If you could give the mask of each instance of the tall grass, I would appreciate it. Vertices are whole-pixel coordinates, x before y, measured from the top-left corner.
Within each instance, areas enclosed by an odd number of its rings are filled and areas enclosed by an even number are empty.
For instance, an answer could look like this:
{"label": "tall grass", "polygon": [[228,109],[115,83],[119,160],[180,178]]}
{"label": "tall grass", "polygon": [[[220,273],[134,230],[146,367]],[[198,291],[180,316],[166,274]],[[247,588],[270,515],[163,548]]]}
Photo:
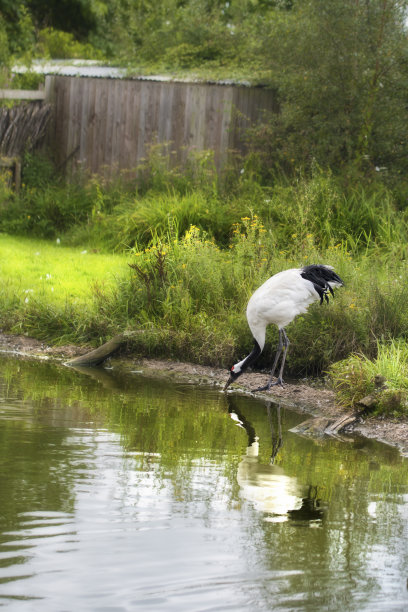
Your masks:
{"label": "tall grass", "polygon": [[[66,186],[59,180],[45,179],[46,171],[25,170],[25,186],[20,197],[7,192],[8,205],[0,209],[0,229],[22,234],[30,232],[60,240],[60,245],[48,243],[50,255],[43,270],[35,266],[37,245],[25,250],[26,242],[2,236],[2,288],[0,292],[1,324],[4,329],[31,334],[49,341],[98,343],[119,331],[138,329],[143,331],[132,343],[133,350],[144,355],[181,358],[206,363],[227,365],[246,354],[252,342],[244,314],[247,301],[254,289],[278,270],[317,262],[331,264],[346,283],[329,305],[312,305],[307,315],[298,317],[287,330],[292,340],[287,362],[291,375],[317,374],[353,353],[362,353],[369,359],[377,358],[377,339],[385,342],[408,335],[408,269],[405,260],[407,237],[405,214],[397,210],[391,192],[381,185],[345,189],[338,179],[317,169],[312,177],[299,177],[291,182],[280,177],[267,186],[262,185],[244,162],[236,175],[230,168],[228,177],[217,178],[211,158],[203,154],[192,159],[185,172],[156,151],[140,170],[137,180],[106,183],[95,177]],[[257,365],[268,368],[277,338],[276,330],[269,330],[267,347]],[[65,283],[51,290],[46,274]],[[71,250],[61,250],[62,245],[78,245]],[[78,262],[92,260],[85,269]],[[105,251],[119,253],[110,258]]]}
{"label": "tall grass", "polygon": [[374,248],[383,255],[406,257],[408,238],[406,213],[397,210],[392,193],[381,185],[369,190],[360,187],[345,191],[338,180],[330,175],[317,172],[314,177],[299,179],[291,183],[281,180],[269,186],[263,186],[244,175],[236,179],[233,189],[229,190],[221,183],[206,189],[201,181],[187,189],[185,184],[180,185],[178,180],[167,181],[163,190],[157,190],[157,185],[142,191],[123,190],[115,203],[109,191],[109,186],[96,186],[95,202],[86,224],[73,224],[67,237],[72,244],[90,243],[93,247],[120,250],[139,244],[147,246],[155,235],[165,238],[170,226],[175,226],[180,236],[192,224],[209,233],[220,245],[228,246],[233,224],[239,222],[242,217],[257,214],[263,221],[279,250],[292,255],[307,253],[311,240],[322,251],[342,244],[355,255]]}
{"label": "tall grass", "polygon": [[[288,330],[292,341],[287,367],[295,375],[319,373],[335,361],[344,358],[354,351],[363,351],[370,357],[376,352],[376,339],[402,335],[408,332],[408,321],[404,304],[408,296],[408,273],[403,265],[396,271],[386,266],[374,271],[375,257],[362,257],[357,263],[346,249],[339,247],[320,252],[314,245],[311,237],[307,255],[290,256],[280,251],[259,217],[245,218],[235,225],[228,250],[221,248],[205,233],[193,226],[182,237],[170,232],[164,240],[156,236],[150,247],[133,249],[128,278],[123,276],[115,292],[99,292],[98,302],[104,313],[115,313],[116,320],[121,320],[132,328],[144,329],[147,335],[138,337],[137,345],[142,352],[147,337],[149,354],[187,358],[198,362],[226,364],[246,354],[252,341],[245,318],[246,303],[252,291],[272,274],[284,268],[301,266],[312,261],[332,264],[346,282],[346,287],[338,291],[329,305],[313,304],[307,315],[298,317]],[[271,329],[266,350],[258,363],[259,367],[269,367],[277,338],[276,330]]]}
{"label": "tall grass", "polygon": [[265,186],[259,181],[248,160],[236,160],[218,177],[211,152],[203,152],[190,155],[182,168],[174,158],[169,146],[153,146],[148,157],[135,171],[133,178],[123,175],[108,183],[97,177],[80,177],[68,185],[55,173],[48,159],[28,155],[24,167],[24,186],[19,196],[8,191],[2,194],[5,204],[0,209],[0,231],[43,238],[61,238],[73,245],[118,251],[139,245],[147,246],[156,235],[164,239],[174,227],[180,236],[193,224],[205,231],[222,246],[228,247],[233,227],[242,217],[256,214],[260,217],[278,249],[292,256],[307,254],[311,241],[321,252],[341,244],[355,255],[375,247],[382,256],[406,257],[408,243],[407,212],[398,210],[392,192],[380,183],[363,186],[359,183],[345,187],[340,178],[316,168],[311,176],[300,176],[290,181],[281,175]]}
{"label": "tall grass", "polygon": [[183,235],[191,225],[195,225],[208,232],[221,244],[225,244],[228,240],[232,223],[239,218],[239,207],[236,202],[228,206],[222,206],[218,199],[206,196],[203,192],[197,191],[182,195],[173,191],[164,193],[148,192],[144,197],[139,197],[129,194],[116,206],[112,212],[105,212],[102,207],[89,219],[87,225],[75,226],[66,238],[72,244],[89,244],[97,248],[111,249],[116,251],[128,249],[138,244],[148,245],[156,235],[164,237],[170,231],[174,231],[179,235]]}
{"label": "tall grass", "polygon": [[[374,267],[376,256],[365,256],[356,261],[343,247],[317,251],[311,237],[307,255],[290,256],[281,251],[259,218],[254,215],[234,224],[229,248],[222,248],[205,232],[192,225],[181,237],[174,229],[164,238],[156,235],[149,247],[136,247],[125,256],[110,256],[33,241],[2,236],[0,241],[2,260],[2,288],[0,292],[1,324],[3,328],[56,342],[100,342],[118,332],[137,329],[143,331],[132,343],[133,350],[144,355],[180,358],[205,363],[227,365],[246,354],[251,346],[251,338],[245,318],[246,302],[252,291],[272,274],[284,268],[301,266],[312,261],[332,264],[347,284],[339,290],[329,305],[314,304],[306,315],[298,317],[288,328],[291,344],[288,359],[288,371],[295,375],[316,374],[353,352],[360,352],[371,358],[376,356],[377,338],[390,339],[408,334],[407,302],[408,298],[408,271],[406,265]],[[277,338],[276,329],[269,330],[267,345],[258,367],[269,367]]]}
{"label": "tall grass", "polygon": [[[377,355],[370,360],[365,354],[353,354],[346,359],[331,365],[329,373],[339,398],[343,405],[353,407],[357,405],[359,401],[369,394],[376,398],[376,413],[403,414],[408,415],[408,344],[403,338],[386,342],[377,342]],[[379,379],[384,386],[375,382]]]}

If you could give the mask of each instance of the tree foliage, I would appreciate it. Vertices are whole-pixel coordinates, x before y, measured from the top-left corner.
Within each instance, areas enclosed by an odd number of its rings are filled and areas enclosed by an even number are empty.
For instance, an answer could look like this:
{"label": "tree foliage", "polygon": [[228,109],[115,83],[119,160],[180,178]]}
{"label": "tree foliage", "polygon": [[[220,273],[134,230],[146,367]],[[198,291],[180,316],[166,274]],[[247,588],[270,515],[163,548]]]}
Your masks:
{"label": "tree foliage", "polygon": [[279,165],[287,168],[317,161],[319,165],[337,167],[354,162],[359,168],[370,163],[377,168],[394,164],[399,166],[407,146],[407,121],[406,100],[408,95],[406,7],[408,3],[397,0],[345,1],[329,0],[304,0],[296,3],[294,10],[273,22],[268,36],[263,37],[263,55],[270,58],[272,69],[272,80],[277,88],[281,102],[281,112],[266,134],[270,157]]}
{"label": "tree foliage", "polygon": [[316,164],[338,170],[352,167],[359,172],[385,169],[394,176],[402,176],[407,170],[407,142],[408,52],[407,29],[408,0],[188,0],[15,0],[0,0],[0,63],[5,66],[15,59],[30,56],[104,58],[126,66],[137,72],[169,72],[175,74],[192,73],[201,77],[246,79],[273,87],[279,100],[281,112],[265,122],[253,136],[252,149],[264,165],[288,172],[301,167],[310,169]]}

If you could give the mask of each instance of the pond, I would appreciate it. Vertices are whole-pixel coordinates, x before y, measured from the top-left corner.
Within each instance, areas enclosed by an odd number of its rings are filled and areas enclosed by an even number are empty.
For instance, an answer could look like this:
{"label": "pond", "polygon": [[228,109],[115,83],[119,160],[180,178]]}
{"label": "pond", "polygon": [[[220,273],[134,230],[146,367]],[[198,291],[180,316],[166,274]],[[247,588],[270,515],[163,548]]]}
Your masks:
{"label": "pond", "polygon": [[273,403],[216,389],[149,378],[136,371],[130,374],[100,369],[78,371],[53,363],[0,355],[0,604],[12,611],[112,611],[331,610],[408,610],[408,462],[391,447],[361,438],[312,440],[289,431],[306,417]]}

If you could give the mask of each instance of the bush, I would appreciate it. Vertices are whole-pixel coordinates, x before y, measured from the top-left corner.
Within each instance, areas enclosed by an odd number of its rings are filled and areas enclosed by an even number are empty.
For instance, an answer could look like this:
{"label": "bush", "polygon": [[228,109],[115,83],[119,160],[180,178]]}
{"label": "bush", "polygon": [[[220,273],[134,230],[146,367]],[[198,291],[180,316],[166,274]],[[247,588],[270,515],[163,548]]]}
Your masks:
{"label": "bush", "polygon": [[329,370],[329,374],[340,401],[344,406],[355,407],[361,399],[370,394],[376,399],[375,414],[402,415],[408,415],[408,344],[405,340],[399,339],[387,343],[377,342],[377,356],[372,360],[362,354],[354,354],[342,361],[332,365]]}
{"label": "bush", "polygon": [[37,53],[41,58],[48,57],[59,59],[73,58],[88,59],[102,59],[101,54],[91,45],[87,43],[82,43],[75,39],[72,33],[54,29],[49,27],[41,30],[38,35],[37,49]]}
{"label": "bush", "polygon": [[93,206],[93,201],[88,191],[79,183],[66,184],[57,174],[53,165],[46,156],[26,154],[24,160],[21,192],[17,194],[10,192],[6,201],[0,211],[0,230],[7,233],[35,236],[41,238],[53,238],[58,237],[74,225],[84,223]]}
{"label": "bush", "polygon": [[[129,328],[142,328],[147,335],[138,339],[137,345],[156,355],[188,358],[195,361],[228,364],[247,354],[252,339],[245,318],[246,303],[252,292],[270,276],[280,270],[312,263],[325,263],[333,266],[346,283],[329,306],[312,305],[307,315],[298,317],[288,329],[291,345],[287,361],[289,375],[319,374],[336,361],[344,359],[351,353],[362,353],[369,359],[376,358],[378,337],[385,342],[408,335],[408,268],[400,259],[406,248],[406,230],[403,216],[397,212],[390,192],[381,185],[371,189],[346,189],[329,173],[316,169],[313,176],[290,181],[281,177],[268,187],[262,186],[246,165],[226,184],[214,176],[210,156],[195,157],[184,172],[158,152],[142,166],[137,179],[125,181],[122,177],[109,184],[96,177],[66,184],[46,159],[36,156],[25,156],[24,185],[19,195],[12,193],[5,180],[1,185],[4,204],[0,211],[0,231],[62,239],[65,244],[76,244],[89,249],[127,251],[131,254],[133,267],[129,277],[120,279],[114,291],[95,287],[93,300],[99,314],[92,321],[77,313],[81,339],[89,332],[93,338],[102,328],[113,332]],[[276,328],[268,331],[268,342],[256,367],[270,367],[277,340]],[[49,320],[45,317],[33,317],[33,321]],[[49,323],[52,337],[57,327]],[[78,337],[73,328],[73,341]]]}
{"label": "bush", "polygon": [[8,203],[0,212],[0,227],[4,231],[23,233],[30,232],[39,237],[53,237],[62,232],[69,232],[68,238],[72,244],[87,244],[95,248],[122,250],[137,244],[147,246],[155,235],[164,239],[169,231],[175,228],[181,237],[191,223],[205,231],[222,246],[228,246],[233,227],[244,215],[256,215],[263,220],[269,238],[280,252],[291,257],[311,255],[314,250],[320,251],[341,248],[356,254],[375,247],[384,257],[387,253],[400,258],[407,256],[408,235],[405,214],[398,211],[391,192],[380,183],[364,189],[346,187],[330,173],[316,167],[312,177],[299,177],[291,181],[278,175],[270,186],[262,186],[249,160],[228,169],[222,177],[217,176],[211,154],[205,151],[188,157],[183,169],[174,159],[168,146],[153,146],[149,156],[135,172],[136,178],[130,179],[121,175],[109,184],[96,177],[80,177],[67,185],[44,155],[26,155],[23,167],[23,189],[19,195],[10,195]]}

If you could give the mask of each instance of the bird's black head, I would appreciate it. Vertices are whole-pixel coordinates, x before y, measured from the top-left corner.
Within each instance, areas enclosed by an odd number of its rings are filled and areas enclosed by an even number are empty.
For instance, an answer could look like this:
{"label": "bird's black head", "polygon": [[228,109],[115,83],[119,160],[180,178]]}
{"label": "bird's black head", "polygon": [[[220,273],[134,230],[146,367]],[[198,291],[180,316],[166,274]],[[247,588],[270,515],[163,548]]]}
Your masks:
{"label": "bird's black head", "polygon": [[242,374],[244,370],[241,369],[241,363],[243,362],[239,362],[239,363],[232,366],[229,371],[229,378],[226,383],[223,390],[226,390],[232,382],[236,382],[234,381]]}
{"label": "bird's black head", "polygon": [[229,372],[230,376],[224,388],[224,390],[242,374],[247,370],[250,365],[251,367],[261,353],[261,348],[257,341],[254,338],[254,346],[250,354],[242,360],[237,363],[230,368]]}

